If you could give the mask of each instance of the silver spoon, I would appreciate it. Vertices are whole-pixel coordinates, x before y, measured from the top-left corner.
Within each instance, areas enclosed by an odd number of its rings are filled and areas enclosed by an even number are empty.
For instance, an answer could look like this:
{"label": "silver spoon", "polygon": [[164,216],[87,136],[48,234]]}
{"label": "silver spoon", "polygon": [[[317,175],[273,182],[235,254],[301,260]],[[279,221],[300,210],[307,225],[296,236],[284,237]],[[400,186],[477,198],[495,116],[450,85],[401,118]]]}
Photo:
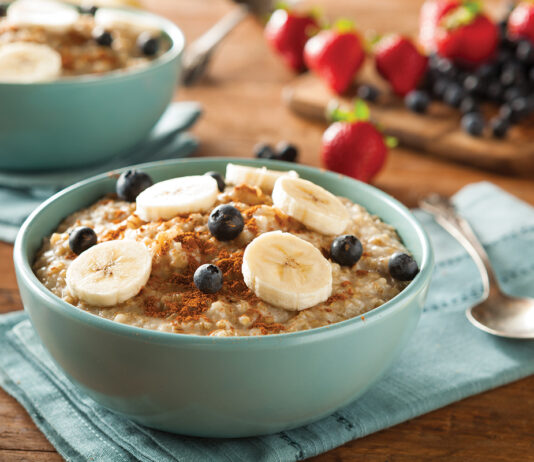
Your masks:
{"label": "silver spoon", "polygon": [[233,0],[238,4],[205,33],[189,45],[185,50],[183,58],[182,83],[187,86],[194,84],[205,72],[214,51],[218,44],[239,24],[251,13],[259,17],[267,15],[271,11],[272,5],[272,0]]}
{"label": "silver spoon", "polygon": [[510,296],[502,292],[499,285],[487,254],[468,222],[458,214],[450,200],[436,193],[423,199],[419,204],[422,209],[432,214],[440,225],[459,241],[472,258],[481,274],[483,286],[483,296],[479,303],[467,309],[466,314],[469,321],[476,327],[491,334],[502,337],[518,339],[534,339],[534,299]]}

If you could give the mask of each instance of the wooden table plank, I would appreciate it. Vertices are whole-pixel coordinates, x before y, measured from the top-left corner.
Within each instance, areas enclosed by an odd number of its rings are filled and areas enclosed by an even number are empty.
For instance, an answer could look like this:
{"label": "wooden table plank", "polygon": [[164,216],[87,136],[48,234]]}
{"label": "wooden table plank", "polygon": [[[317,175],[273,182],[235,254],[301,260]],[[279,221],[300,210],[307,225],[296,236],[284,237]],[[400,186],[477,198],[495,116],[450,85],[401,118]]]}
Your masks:
{"label": "wooden table plank", "polygon": [[[292,79],[292,75],[268,49],[263,40],[259,24],[250,18],[236,30],[221,47],[212,63],[209,76],[197,86],[179,91],[177,99],[201,101],[206,112],[193,131],[201,140],[200,155],[249,157],[255,143],[259,141],[275,142],[285,138],[300,146],[303,164],[318,165],[319,143],[324,126],[303,120],[288,111],[281,102],[281,89]],[[515,383],[465,400],[346,445],[313,459],[317,461],[362,460],[374,462],[435,461],[534,461],[534,420],[531,416],[534,405],[534,376]],[[386,167],[374,183],[412,207],[422,195],[435,191],[450,195],[466,184],[476,181],[491,181],[534,205],[534,187],[532,181],[483,172],[442,161],[427,155],[404,149],[396,149],[391,153]],[[26,412],[15,400],[0,389],[0,461],[49,461],[61,460],[50,444],[34,425]],[[308,4],[320,5],[330,18],[344,16],[356,19],[358,24],[384,32],[393,30],[412,34],[417,22],[417,10],[423,0],[362,0],[357,2],[348,0],[307,0]],[[150,9],[165,15],[180,24],[189,40],[197,36],[231,8],[225,0],[150,0]],[[10,245],[0,243],[0,313],[22,308],[16,286]]]}

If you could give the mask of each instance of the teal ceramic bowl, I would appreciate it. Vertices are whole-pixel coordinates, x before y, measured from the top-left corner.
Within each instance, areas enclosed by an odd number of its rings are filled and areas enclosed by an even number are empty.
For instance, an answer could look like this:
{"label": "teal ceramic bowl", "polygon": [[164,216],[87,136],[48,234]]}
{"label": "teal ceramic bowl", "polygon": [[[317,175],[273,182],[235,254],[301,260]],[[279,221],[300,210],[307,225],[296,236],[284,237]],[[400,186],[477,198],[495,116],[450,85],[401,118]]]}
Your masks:
{"label": "teal ceramic bowl", "polygon": [[365,315],[329,326],[301,332],[257,337],[204,337],[147,330],[117,323],[88,313],[68,304],[48,291],[33,274],[31,264],[44,236],[49,235],[63,218],[115,189],[115,180],[105,174],[81,182],[55,195],[29,217],[19,233],[14,250],[15,269],[24,306],[45,347],[69,379],[98,403],[143,425],[180,434],[210,437],[241,437],[272,433],[306,424],[329,414],[359,397],[385,373],[413,332],[420,316],[431,276],[433,256],[428,237],[407,208],[378,189],[346,177],[312,168],[282,162],[208,158],[150,163],[138,166],[158,181],[178,176],[201,174],[211,170],[223,172],[228,161],[277,169],[294,168],[303,177],[361,204],[397,229],[399,234],[420,265],[421,271],[405,290],[393,299]]}
{"label": "teal ceramic bowl", "polygon": [[147,65],[135,70],[116,71],[97,76],[80,76],[43,83],[22,84],[0,83],[0,169],[17,170],[35,170],[69,168],[95,164],[127,151],[145,138],[161,116],[172,99],[178,80],[182,52],[184,48],[184,38],[179,28],[170,21],[149,13],[139,11],[135,13],[149,17],[158,23],[171,45],[168,51]]}

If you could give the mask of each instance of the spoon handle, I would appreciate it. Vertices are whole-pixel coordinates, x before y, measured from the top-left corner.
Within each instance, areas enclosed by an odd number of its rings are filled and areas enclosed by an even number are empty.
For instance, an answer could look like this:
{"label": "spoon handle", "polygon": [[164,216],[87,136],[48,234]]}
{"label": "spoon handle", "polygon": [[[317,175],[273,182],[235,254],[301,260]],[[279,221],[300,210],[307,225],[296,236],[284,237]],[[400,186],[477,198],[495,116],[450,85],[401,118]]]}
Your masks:
{"label": "spoon handle", "polygon": [[200,37],[193,42],[186,48],[183,59],[182,82],[185,85],[192,85],[203,75],[214,49],[250,12],[249,7],[243,3],[236,6]]}
{"label": "spoon handle", "polygon": [[422,209],[432,214],[438,223],[454,237],[467,251],[474,261],[481,275],[484,290],[483,295],[484,300],[489,296],[491,291],[500,291],[498,283],[487,253],[469,224],[465,219],[458,214],[453,204],[449,199],[437,194],[433,194],[421,200],[419,204]]}

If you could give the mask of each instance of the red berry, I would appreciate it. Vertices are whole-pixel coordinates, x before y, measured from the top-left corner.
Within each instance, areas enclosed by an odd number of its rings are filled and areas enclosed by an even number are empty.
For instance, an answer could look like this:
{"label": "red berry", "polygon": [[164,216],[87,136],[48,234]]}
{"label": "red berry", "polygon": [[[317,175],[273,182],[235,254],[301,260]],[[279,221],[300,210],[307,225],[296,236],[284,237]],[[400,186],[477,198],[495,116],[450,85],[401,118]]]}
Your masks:
{"label": "red berry", "polygon": [[533,42],[534,42],[534,4],[527,2],[521,2],[514,8],[509,17],[508,22],[507,29],[509,37],[514,40],[525,38]]}
{"label": "red berry", "polygon": [[304,59],[307,66],[321,77],[333,91],[340,94],[346,91],[352,83],[364,60],[365,54],[359,37],[355,31],[341,32],[334,29],[320,31],[320,33],[309,39],[304,48]]}
{"label": "red berry", "polygon": [[440,27],[437,32],[436,39],[437,50],[440,55],[466,67],[475,67],[488,61],[494,56],[497,49],[499,38],[498,27],[484,15],[478,15],[471,23],[451,29]]}
{"label": "red berry", "polygon": [[419,30],[419,41],[427,53],[436,51],[435,38],[436,31],[442,17],[446,15],[447,13],[461,4],[461,0],[427,0],[422,6],[420,11]]}
{"label": "red berry", "polygon": [[323,135],[321,157],[324,166],[333,171],[344,174],[368,183],[380,170],[385,162],[388,150],[381,133],[369,122],[364,121],[346,122],[335,122],[327,128]]}
{"label": "red berry", "polygon": [[297,72],[304,69],[303,51],[305,44],[309,38],[319,27],[314,17],[310,15],[301,15],[291,11],[287,11],[283,9],[279,9],[274,11],[266,25],[264,33],[266,39],[273,49],[280,54],[282,58],[290,68]]}
{"label": "red berry", "polygon": [[375,49],[375,63],[378,73],[390,83],[394,91],[400,96],[404,96],[411,91],[415,89],[427,71],[428,58],[420,53],[410,39],[397,35],[389,35],[380,40]]}

